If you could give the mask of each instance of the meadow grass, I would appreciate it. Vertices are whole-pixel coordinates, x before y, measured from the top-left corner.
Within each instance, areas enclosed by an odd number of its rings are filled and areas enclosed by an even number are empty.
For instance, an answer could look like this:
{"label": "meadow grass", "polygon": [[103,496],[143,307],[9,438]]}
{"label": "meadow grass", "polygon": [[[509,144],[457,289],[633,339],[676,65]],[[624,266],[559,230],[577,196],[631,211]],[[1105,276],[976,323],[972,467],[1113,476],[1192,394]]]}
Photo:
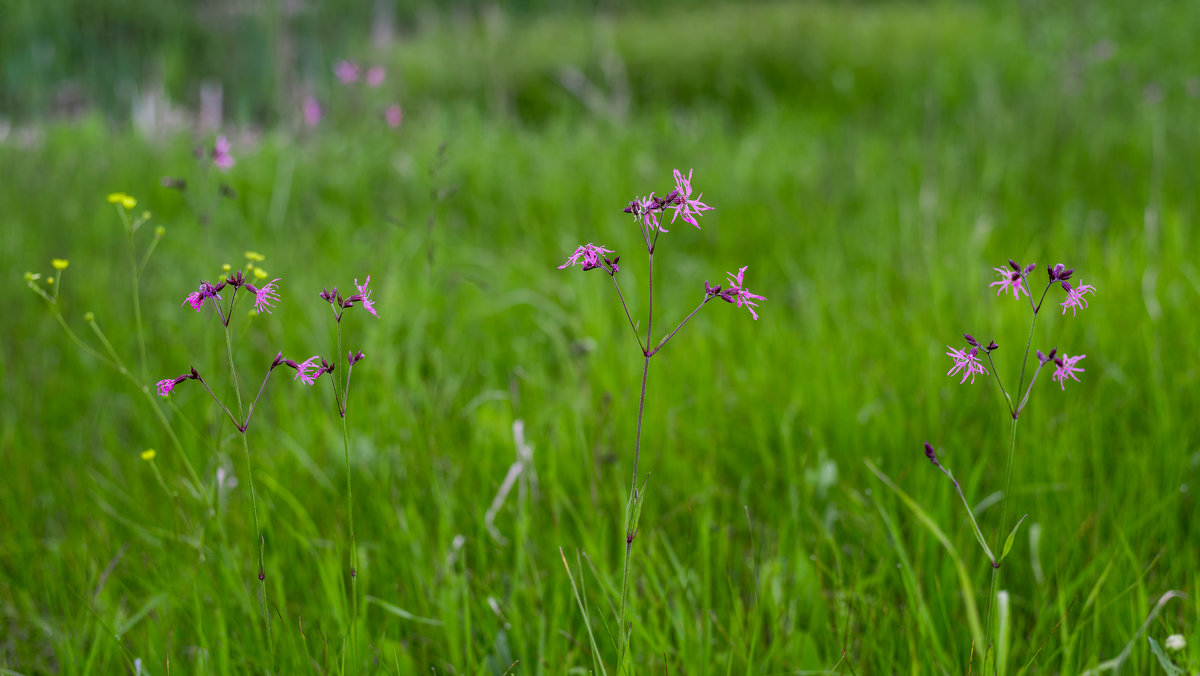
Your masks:
{"label": "meadow grass", "polygon": [[[12,134],[0,147],[0,259],[12,285],[2,341],[4,490],[0,492],[0,667],[19,673],[121,673],[137,661],[150,673],[286,672],[379,673],[588,673],[599,658],[614,674],[624,514],[642,364],[606,282],[555,269],[578,243],[591,240],[620,252],[627,271],[638,273],[637,236],[620,207],[689,167],[710,205],[700,230],[676,226],[656,258],[656,308],[670,325],[732,266],[750,263],[754,290],[768,297],[756,323],[722,303],[698,315],[654,364],[647,401],[640,471],[649,474],[631,600],[633,668],[639,673],[962,673],[981,664],[969,607],[984,611],[990,571],[953,487],[922,456],[926,438],[954,469],[988,539],[1012,526],[998,523],[1009,428],[992,382],[959,386],[942,352],[965,331],[1000,344],[999,367],[1014,380],[1026,315],[987,288],[1003,259],[1067,264],[1099,291],[1079,320],[1046,313],[1038,329],[1088,356],[1083,382],[1061,393],[1045,376],[1020,424],[1009,515],[1030,514],[1000,576],[1007,669],[1076,674],[1126,652],[1127,673],[1161,670],[1149,640],[1181,632],[1190,643],[1174,660],[1200,669],[1195,488],[1200,484],[1197,408],[1200,278],[1195,237],[1199,95],[1189,31],[1146,34],[1157,22],[1197,27],[1200,13],[1181,2],[1140,8],[1079,2],[1069,8],[773,5],[597,19],[572,16],[438,25],[399,48],[407,117],[399,131],[346,114],[313,133],[235,134],[234,198],[205,201],[207,223],[159,178],[199,173],[188,135],[145,139],[93,117]],[[346,642],[350,620],[345,453],[331,390],[272,381],[248,434],[262,524],[274,649],[269,651],[258,603],[258,558],[241,445],[202,388],[182,386],[163,406],[202,482],[197,488],[141,391],[75,348],[19,275],[67,257],[59,304],[69,325],[89,340],[88,311],[129,365],[139,361],[125,240],[106,193],[128,191],[167,229],[140,280],[150,385],[196,365],[222,396],[231,395],[219,326],[178,305],[197,284],[256,249],[283,296],[273,315],[237,319],[237,365],[255,374],[276,354],[330,353],[337,339],[318,291],[371,274],[380,320],[347,324],[347,340],[368,355],[356,368],[348,424],[359,569],[359,664]],[[539,480],[495,515],[505,545],[490,536],[483,516],[516,456],[511,425],[522,419]],[[577,67],[598,90],[589,105],[561,85],[564,63]],[[635,315],[646,292],[633,273],[621,281]],[[474,34],[488,47],[473,58],[455,46]]]}

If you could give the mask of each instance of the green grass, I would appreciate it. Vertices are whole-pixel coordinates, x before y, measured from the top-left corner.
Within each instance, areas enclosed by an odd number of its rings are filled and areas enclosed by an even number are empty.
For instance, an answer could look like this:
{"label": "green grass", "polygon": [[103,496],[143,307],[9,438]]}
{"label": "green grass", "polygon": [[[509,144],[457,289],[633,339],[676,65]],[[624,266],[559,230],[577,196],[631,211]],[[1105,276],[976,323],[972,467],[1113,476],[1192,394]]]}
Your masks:
{"label": "green grass", "polygon": [[[1009,672],[1080,673],[1128,650],[1126,674],[1161,670],[1148,640],[1182,632],[1190,646],[1173,657],[1191,672],[1200,668],[1195,490],[1200,484],[1197,176],[1199,99],[1191,92],[1199,12],[1185,2],[1129,8],[1081,2],[1067,8],[800,4],[648,15],[435,25],[396,52],[407,118],[398,133],[335,105],[331,123],[313,135],[270,129],[254,142],[235,136],[236,168],[225,177],[238,198],[206,201],[207,226],[161,176],[190,176],[192,193],[214,194],[192,159],[193,137],[141,138],[96,118],[13,133],[0,146],[0,259],[11,283],[0,353],[3,483],[0,499],[0,668],[21,673],[122,673],[139,657],[149,673],[284,672],[485,674],[591,672],[593,636],[607,673],[616,673],[615,628],[641,359],[607,279],[555,268],[582,241],[621,252],[623,287],[635,313],[645,307],[644,264],[622,206],[632,195],[667,189],[672,168],[690,168],[714,213],[662,236],[656,261],[656,308],[663,324],[691,309],[703,282],[747,264],[747,285],[767,297],[757,322],[725,303],[706,308],[651,364],[640,470],[650,478],[634,553],[632,669],[638,673],[966,673],[973,652],[969,602],[984,616],[990,570],[952,485],[922,457],[928,439],[959,480],[990,543],[1029,513],[1002,573]],[[89,310],[128,364],[137,364],[126,247],[108,192],[129,191],[167,228],[141,283],[150,383],[196,366],[223,396],[230,392],[219,324],[178,305],[200,280],[257,249],[284,299],[272,316],[235,318],[236,358],[250,388],[278,350],[299,357],[333,353],[334,329],[318,291],[371,274],[380,319],[351,312],[344,325],[347,344],[368,354],[355,371],[348,422],[359,566],[360,665],[350,660],[345,460],[330,387],[303,388],[276,372],[248,434],[263,529],[275,651],[269,652],[258,604],[257,551],[240,441],[201,388],[185,382],[164,407],[207,494],[192,494],[183,460],[137,387],[76,349],[19,275],[69,257],[59,304],[74,331],[93,337],[82,317]],[[1098,293],[1078,318],[1045,312],[1034,345],[1085,354],[1083,381],[1061,392],[1044,373],[1018,436],[1008,524],[999,523],[1009,424],[992,381],[958,386],[942,353],[966,331],[997,342],[1000,374],[1013,382],[1027,325],[1021,306],[986,287],[1005,258],[1072,265]],[[537,490],[512,494],[495,519],[507,545],[490,537],[483,517],[516,454],[510,428],[519,418],[534,449]],[[564,62],[630,102],[584,105],[558,83]],[[453,46],[471,35],[487,38],[476,58]],[[149,447],[173,500],[138,453]],[[605,80],[603,63],[619,55],[625,75]],[[1172,589],[1189,595],[1167,601],[1140,634],[1160,598]]]}

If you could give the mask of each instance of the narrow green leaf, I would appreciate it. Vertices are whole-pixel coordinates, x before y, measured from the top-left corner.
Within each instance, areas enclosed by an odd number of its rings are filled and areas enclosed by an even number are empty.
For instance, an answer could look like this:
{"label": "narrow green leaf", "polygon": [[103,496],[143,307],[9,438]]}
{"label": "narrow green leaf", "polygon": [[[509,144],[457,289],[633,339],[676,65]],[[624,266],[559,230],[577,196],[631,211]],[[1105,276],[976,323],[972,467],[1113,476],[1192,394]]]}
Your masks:
{"label": "narrow green leaf", "polygon": [[1014,527],[1006,539],[1002,551],[1000,558],[1001,562],[1008,555],[1013,545],[1017,533],[1020,526],[1027,517],[1027,514],[1022,516],[1022,517]]}
{"label": "narrow green leaf", "polygon": [[1185,672],[1175,665],[1165,653],[1162,649],[1157,641],[1151,637],[1147,636],[1152,651],[1165,672],[1171,676],[1183,676]]}

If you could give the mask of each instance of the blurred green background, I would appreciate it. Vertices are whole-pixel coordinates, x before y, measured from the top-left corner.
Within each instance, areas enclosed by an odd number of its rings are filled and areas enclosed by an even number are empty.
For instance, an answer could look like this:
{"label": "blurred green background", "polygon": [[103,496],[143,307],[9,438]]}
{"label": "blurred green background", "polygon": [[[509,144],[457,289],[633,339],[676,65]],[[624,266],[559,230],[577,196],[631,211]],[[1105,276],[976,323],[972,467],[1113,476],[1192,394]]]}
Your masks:
{"label": "blurred green background", "polygon": [[[997,648],[1004,672],[1073,673],[1114,667],[1136,674],[1200,669],[1195,491],[1200,484],[1197,162],[1200,152],[1200,6],[1189,2],[550,3],[6,2],[0,8],[0,257],[14,293],[0,335],[3,488],[0,492],[0,669],[17,673],[598,673],[560,547],[582,592],[604,670],[621,669],[613,640],[641,359],[603,274],[556,269],[577,244],[596,241],[622,254],[622,285],[635,316],[645,311],[644,260],[623,206],[632,196],[670,190],[672,169],[691,170],[713,213],[663,234],[655,260],[655,326],[672,326],[724,272],[748,264],[747,287],[767,297],[756,320],[724,303],[707,308],[651,363],[641,469],[650,479],[634,553],[631,673],[982,673],[982,650],[971,617],[985,615],[990,571],[952,485],[922,457],[927,439],[959,479],[990,542],[1028,514],[998,580],[1007,597]],[[260,251],[283,299],[271,316],[235,311],[233,334],[243,390],[254,387],[277,350],[296,358],[335,353],[334,325],[317,292],[371,275],[379,320],[353,310],[343,324],[348,346],[367,352],[351,386],[349,469],[329,384],[308,390],[276,371],[248,433],[264,536],[271,637],[258,608],[257,549],[240,440],[205,391],[186,382],[166,401],[139,389],[196,366],[224,399],[232,396],[219,323],[179,303],[248,250]],[[1017,378],[1029,310],[986,286],[1006,259],[1066,264],[1098,291],[1078,317],[1060,315],[1053,290],[1033,345],[1084,355],[1082,381],[1061,390],[1043,373],[1018,433],[1008,524],[1000,522],[1009,422],[993,380],[959,386],[943,353],[966,331],[1001,344],[996,366],[1008,384]],[[132,239],[136,257],[165,229],[139,283],[148,354],[142,368],[134,319],[129,239],[107,193],[129,192],[152,218]],[[508,497],[490,534],[483,519],[512,462],[516,419],[533,447],[538,483]],[[350,471],[359,554],[359,650],[350,649],[345,484]],[[54,314],[94,350],[105,350],[84,314],[89,312],[128,368],[128,379],[74,346]],[[55,307],[24,288],[25,271],[51,276],[50,258],[69,258]],[[332,70],[342,58],[387,70],[379,86],[339,83]],[[207,155],[217,135],[228,136],[237,164],[222,173]],[[305,124],[301,102],[311,95],[323,109],[319,124]],[[1174,633],[1188,641],[1182,651],[1157,650]],[[182,440],[176,450],[156,410]]]}

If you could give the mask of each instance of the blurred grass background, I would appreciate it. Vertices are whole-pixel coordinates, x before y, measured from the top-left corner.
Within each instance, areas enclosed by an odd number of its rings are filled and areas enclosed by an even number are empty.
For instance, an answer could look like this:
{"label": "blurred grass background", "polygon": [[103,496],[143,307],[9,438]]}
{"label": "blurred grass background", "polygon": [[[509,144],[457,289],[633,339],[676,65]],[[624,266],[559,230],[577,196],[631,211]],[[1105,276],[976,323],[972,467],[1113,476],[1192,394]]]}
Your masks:
{"label": "blurred grass background", "polygon": [[[974,655],[965,594],[984,612],[989,571],[952,488],[920,454],[928,439],[960,479],[989,540],[1002,530],[994,494],[1003,488],[1008,422],[990,381],[958,386],[942,353],[966,331],[998,342],[1001,375],[1015,381],[1026,319],[1021,305],[986,288],[1004,259],[1067,264],[1098,293],[1078,318],[1045,312],[1034,345],[1085,354],[1083,381],[1059,392],[1045,373],[1019,431],[1010,515],[1030,514],[1000,580],[1010,599],[1008,669],[1075,674],[1128,650],[1126,672],[1162,670],[1147,641],[1182,632],[1191,642],[1174,660],[1200,669],[1195,487],[1200,474],[1196,236],[1200,9],[1190,3],[892,3],[473,5],[8,3],[0,26],[2,260],[15,294],[0,335],[5,479],[0,516],[0,667],[20,673],[146,673],[256,671],[502,674],[588,672],[593,660],[558,548],[585,583],[602,658],[613,671],[612,628],[641,361],[607,281],[556,267],[578,243],[596,241],[622,253],[624,289],[636,313],[646,295],[636,235],[620,209],[632,195],[669,189],[672,168],[690,169],[714,213],[662,236],[655,272],[660,326],[691,309],[703,281],[748,264],[747,286],[768,297],[757,322],[724,303],[705,310],[651,365],[642,463],[650,481],[643,527],[635,543],[634,662],[638,673],[963,673]],[[371,275],[381,319],[347,316],[347,341],[368,353],[355,375],[349,421],[361,574],[361,665],[347,662],[345,465],[329,386],[307,390],[275,374],[250,430],[276,635],[270,651],[258,613],[255,541],[239,443],[204,392],[186,382],[165,406],[216,508],[190,489],[182,464],[137,388],[75,349],[19,275],[68,257],[59,305],[81,336],[90,310],[128,364],[136,364],[127,246],[106,193],[131,192],[167,231],[141,283],[150,344],[146,384],[196,367],[228,394],[218,325],[178,303],[248,249],[262,251],[284,299],[272,316],[236,317],[237,357],[250,387],[274,355],[331,354],[334,328],[316,292]],[[533,447],[539,489],[498,512],[505,545],[488,536],[482,517],[515,456],[510,425],[521,418]],[[343,87],[330,72],[340,57],[388,67],[379,89]],[[871,461],[926,511],[949,537],[949,551],[863,462]],[[195,153],[219,132],[231,136],[236,167],[214,174]],[[196,118],[201,82],[221,84],[221,124]],[[315,130],[302,128],[298,101],[307,93],[321,99],[326,116]],[[175,499],[168,498],[139,453],[150,446]],[[1188,592],[1141,629],[1161,595],[1174,588]],[[143,90],[163,93],[153,117],[134,113]],[[379,114],[392,101],[404,106],[403,126],[389,129]],[[189,180],[185,194],[159,185],[165,175]]]}

